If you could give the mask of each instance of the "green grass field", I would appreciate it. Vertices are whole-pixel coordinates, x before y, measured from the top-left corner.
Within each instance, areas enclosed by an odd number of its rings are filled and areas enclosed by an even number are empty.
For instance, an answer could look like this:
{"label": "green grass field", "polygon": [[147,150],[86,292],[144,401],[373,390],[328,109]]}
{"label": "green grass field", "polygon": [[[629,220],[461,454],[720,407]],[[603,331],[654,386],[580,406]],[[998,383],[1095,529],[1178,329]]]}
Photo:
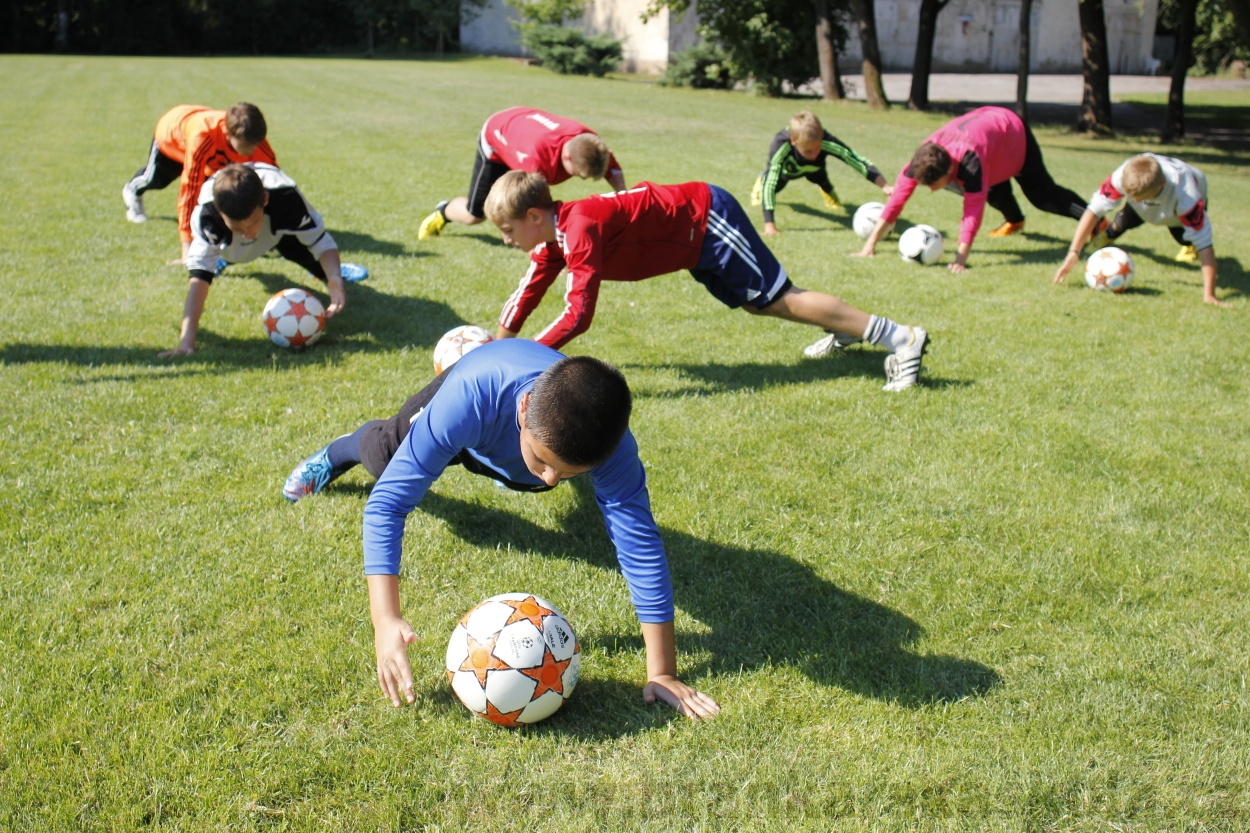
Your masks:
{"label": "green grass field", "polygon": [[[1138,265],[1133,290],[1117,297],[1050,283],[1073,223],[1029,209],[1026,233],[1002,242],[980,235],[968,275],[901,263],[890,242],[874,261],[854,259],[850,218],[825,211],[816,189],[800,181],[782,193],[774,249],[798,282],[933,333],[921,388],[883,394],[882,350],[858,348],[819,362],[801,356],[814,331],[725,309],[686,274],[604,287],[594,328],[571,346],[620,365],[636,390],[635,427],[675,578],[680,671],[723,705],[718,720],[697,724],[641,701],[644,664],[637,624],[593,498],[575,482],[542,496],[510,494],[451,470],[408,523],[402,597],[419,639],[411,651],[420,702],[396,711],[378,693],[359,544],[368,477],[355,471],[318,496],[290,506],[278,491],[292,465],[332,437],[391,411],[428,380],[436,337],[462,321],[491,326],[527,262],[483,225],[418,244],[415,228],[436,201],[466,189],[476,133],[488,113],[521,102],[581,118],[609,139],[631,182],[711,180],[745,200],[772,136],[801,105],[891,175],[944,116],[656,87],[639,81],[564,78],[504,60],[408,61],[0,57],[0,398],[5,402],[0,482],[0,830],[1093,831],[1243,831],[1250,827],[1250,580],[1247,565],[1250,237],[1250,157],[1199,147],[1170,148],[1208,173],[1225,310],[1202,305],[1199,270],[1172,262],[1176,247],[1165,230],[1145,226],[1123,240]],[[178,267],[173,188],[149,195],[147,225],[126,223],[119,189],[144,159],[156,117],[178,102],[226,105],[239,99],[262,106],[279,161],[324,215],[345,255],[372,270],[316,348],[291,354],[267,343],[257,319],[268,294],[309,280],[276,258],[233,269],[211,291],[196,355],[170,362],[155,355],[175,345],[186,281]],[[566,707],[543,725],[512,732],[473,718],[452,696],[441,671],[446,639],[460,613],[489,594],[522,589],[551,598],[577,626],[585,654],[582,683]],[[1083,195],[1140,145],[1046,129],[1038,131],[1052,173]],[[956,234],[960,201],[949,194],[916,194],[903,218]],[[880,193],[833,162],[830,174],[850,205]],[[526,330],[532,334],[558,311],[552,296]],[[559,186],[564,199],[593,192],[590,183]]]}

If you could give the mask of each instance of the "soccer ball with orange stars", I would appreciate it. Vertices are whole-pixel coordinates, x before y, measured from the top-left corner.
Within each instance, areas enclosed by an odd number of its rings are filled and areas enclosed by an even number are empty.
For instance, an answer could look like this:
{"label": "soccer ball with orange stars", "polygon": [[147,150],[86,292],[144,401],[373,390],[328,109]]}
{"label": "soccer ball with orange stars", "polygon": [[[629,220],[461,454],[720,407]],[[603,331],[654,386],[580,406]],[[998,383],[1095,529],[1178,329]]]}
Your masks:
{"label": "soccer ball with orange stars", "polygon": [[325,310],[319,299],[305,290],[298,288],[288,288],[273,295],[265,305],[262,315],[262,322],[270,339],[279,346],[292,348],[307,347],[315,343],[323,334],[326,318]]}
{"label": "soccer ball with orange stars", "polygon": [[446,671],[454,693],[470,711],[496,724],[514,727],[539,722],[552,714],[570,697],[579,677],[581,655],[575,632],[565,617],[549,602],[532,594],[510,593],[490,597],[468,611],[454,628],[446,652]]}
{"label": "soccer ball with orange stars", "polygon": [[1087,261],[1085,275],[1086,281],[1091,289],[1119,293],[1123,292],[1129,287],[1135,272],[1132,260],[1128,253],[1118,247],[1105,247],[1093,253]]}

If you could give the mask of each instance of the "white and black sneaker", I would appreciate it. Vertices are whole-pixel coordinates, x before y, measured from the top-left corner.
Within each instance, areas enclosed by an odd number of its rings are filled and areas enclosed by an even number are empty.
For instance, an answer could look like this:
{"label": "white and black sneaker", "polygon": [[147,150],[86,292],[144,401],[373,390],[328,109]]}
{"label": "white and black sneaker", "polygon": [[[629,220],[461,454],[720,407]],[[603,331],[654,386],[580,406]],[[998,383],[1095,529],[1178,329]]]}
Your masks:
{"label": "white and black sneaker", "polygon": [[810,358],[821,358],[864,340],[861,338],[834,332],[830,332],[824,337],[804,349],[804,354]]}
{"label": "white and black sneaker", "polygon": [[122,196],[126,209],[126,217],[130,222],[139,224],[147,221],[147,217],[145,213],[141,195],[132,190],[129,183],[123,189]]}
{"label": "white and black sneaker", "polygon": [[900,391],[908,389],[916,384],[921,369],[922,359],[930,343],[927,332],[922,327],[908,327],[912,337],[909,343],[887,357],[885,361],[885,370],[887,377],[887,383],[882,389],[888,391]]}

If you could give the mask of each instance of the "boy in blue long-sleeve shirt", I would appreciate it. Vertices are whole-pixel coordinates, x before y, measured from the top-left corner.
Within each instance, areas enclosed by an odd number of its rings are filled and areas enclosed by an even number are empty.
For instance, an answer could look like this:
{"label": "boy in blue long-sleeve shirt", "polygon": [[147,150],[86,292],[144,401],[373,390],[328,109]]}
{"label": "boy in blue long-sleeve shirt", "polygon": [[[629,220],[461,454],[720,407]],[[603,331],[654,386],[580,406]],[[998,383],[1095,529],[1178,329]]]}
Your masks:
{"label": "boy in blue long-sleeve shirt", "polygon": [[417,636],[400,615],[398,573],[405,520],[448,465],[457,464],[517,491],[547,491],[569,477],[589,473],[641,625],[647,656],[646,702],[661,699],[689,717],[708,717],[720,710],[715,701],[676,678],[672,591],[665,551],[650,509],[645,475],[634,438],[627,428],[632,398],[623,376],[612,366],[587,356],[569,357],[529,340],[509,339],[477,347],[408,401],[391,419],[373,421],[329,444],[299,464],[285,482],[283,493],[292,502],[315,492],[359,463],[378,479],[364,509],[364,559],[374,631],[379,686],[395,706],[415,701],[407,648]]}

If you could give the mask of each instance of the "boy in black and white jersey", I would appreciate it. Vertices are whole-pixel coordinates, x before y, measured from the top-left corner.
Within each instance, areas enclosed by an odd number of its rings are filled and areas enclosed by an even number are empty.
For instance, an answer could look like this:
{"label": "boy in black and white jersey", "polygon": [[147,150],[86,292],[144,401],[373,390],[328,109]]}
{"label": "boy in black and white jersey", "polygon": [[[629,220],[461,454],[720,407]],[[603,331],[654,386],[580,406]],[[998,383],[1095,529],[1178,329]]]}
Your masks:
{"label": "boy in black and white jersey", "polygon": [[343,272],[349,268],[353,275],[366,275],[362,267],[340,263],[337,245],[325,227],[321,215],[305,200],[292,179],[278,168],[264,163],[229,164],[205,183],[191,218],[192,241],[184,262],[190,278],[178,348],[159,354],[164,357],[194,353],[199,320],[220,260],[229,263],[250,262],[273,250],[327,284],[330,301],[326,314],[329,319],[345,307]]}

